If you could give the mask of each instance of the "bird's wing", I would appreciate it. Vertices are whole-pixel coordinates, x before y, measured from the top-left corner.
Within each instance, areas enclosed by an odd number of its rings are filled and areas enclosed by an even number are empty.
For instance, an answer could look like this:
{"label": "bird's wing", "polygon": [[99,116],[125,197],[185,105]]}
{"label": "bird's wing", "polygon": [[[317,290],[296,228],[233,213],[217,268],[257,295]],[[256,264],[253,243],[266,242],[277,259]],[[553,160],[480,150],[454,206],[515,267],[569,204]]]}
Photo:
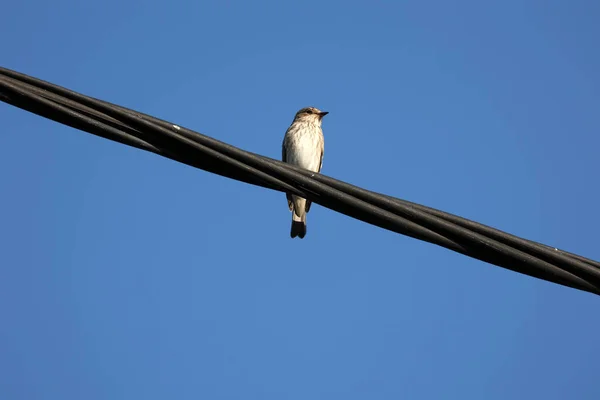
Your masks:
{"label": "bird's wing", "polygon": [[322,169],[323,161],[324,150],[322,147],[320,157],[320,162],[319,167],[317,172],[320,173],[321,169]]}
{"label": "bird's wing", "polygon": [[[293,204],[291,195],[288,193],[286,193],[286,196],[288,204],[289,210],[292,211],[293,209]],[[282,146],[282,160],[283,162],[287,162],[286,148],[285,143],[285,139],[284,142]]]}
{"label": "bird's wing", "polygon": [[[318,172],[320,173],[322,167],[323,161],[323,156],[324,152],[321,148],[320,161],[319,167],[317,171]],[[305,208],[306,212],[309,212],[312,201],[308,200],[306,202]]]}

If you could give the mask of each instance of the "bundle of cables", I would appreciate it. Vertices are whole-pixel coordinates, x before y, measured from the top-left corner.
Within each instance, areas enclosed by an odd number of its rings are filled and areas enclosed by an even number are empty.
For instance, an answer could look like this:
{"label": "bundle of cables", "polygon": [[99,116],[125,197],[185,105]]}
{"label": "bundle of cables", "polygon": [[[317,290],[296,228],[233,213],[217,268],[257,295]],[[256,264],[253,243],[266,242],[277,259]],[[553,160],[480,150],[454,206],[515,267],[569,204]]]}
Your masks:
{"label": "bundle of cables", "polygon": [[163,156],[215,174],[274,190],[299,195],[325,207],[385,229],[435,244],[465,255],[517,272],[566,286],[600,295],[600,263],[568,252],[514,236],[490,227],[441,211],[403,200],[366,190],[338,180],[284,163],[280,161],[245,151],[164,120],[77,93],[61,87],[5,68],[0,68],[0,100],[20,108],[86,132]]}

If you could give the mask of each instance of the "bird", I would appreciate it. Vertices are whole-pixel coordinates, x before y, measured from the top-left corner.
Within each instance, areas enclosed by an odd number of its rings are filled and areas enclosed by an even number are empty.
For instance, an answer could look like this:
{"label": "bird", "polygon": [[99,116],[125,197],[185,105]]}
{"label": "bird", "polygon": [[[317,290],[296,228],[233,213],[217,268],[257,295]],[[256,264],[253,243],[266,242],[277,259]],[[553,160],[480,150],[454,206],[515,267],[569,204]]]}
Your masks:
{"label": "bird", "polygon": [[[324,149],[324,138],[321,126],[323,117],[329,113],[318,109],[314,107],[306,107],[297,111],[293,120],[286,132],[283,140],[282,149],[282,161],[311,171],[319,173],[322,169]],[[299,237],[302,240],[306,234],[306,214],[310,209],[311,201],[289,193],[286,194],[289,209],[292,213],[292,221],[290,234],[291,238]]]}

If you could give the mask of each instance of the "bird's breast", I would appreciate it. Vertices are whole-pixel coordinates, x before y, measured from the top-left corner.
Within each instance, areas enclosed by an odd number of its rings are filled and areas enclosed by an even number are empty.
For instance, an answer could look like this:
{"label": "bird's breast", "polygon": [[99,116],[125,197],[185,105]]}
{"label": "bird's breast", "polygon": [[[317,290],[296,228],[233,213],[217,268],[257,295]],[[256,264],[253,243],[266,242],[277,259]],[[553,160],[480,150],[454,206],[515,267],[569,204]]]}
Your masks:
{"label": "bird's breast", "polygon": [[294,129],[290,129],[287,134],[286,142],[287,162],[314,171],[319,171],[321,156],[323,149],[323,136],[320,127],[309,124],[302,124]]}

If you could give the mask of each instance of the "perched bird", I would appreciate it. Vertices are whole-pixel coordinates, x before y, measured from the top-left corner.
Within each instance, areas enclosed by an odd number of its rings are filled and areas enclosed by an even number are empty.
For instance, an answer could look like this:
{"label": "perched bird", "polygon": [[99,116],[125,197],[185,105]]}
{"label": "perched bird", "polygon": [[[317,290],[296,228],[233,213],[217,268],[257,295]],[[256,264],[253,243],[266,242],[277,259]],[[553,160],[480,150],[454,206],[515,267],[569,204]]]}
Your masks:
{"label": "perched bird", "polygon": [[[329,113],[313,107],[307,107],[299,110],[296,114],[292,123],[285,134],[282,147],[282,160],[286,162],[314,172],[320,172],[322,167],[324,148],[324,139],[321,127],[321,123],[324,116]],[[297,236],[302,239],[306,234],[306,214],[309,210],[312,202],[292,194],[286,193],[289,208],[292,213],[292,222],[290,235],[293,239]]]}

